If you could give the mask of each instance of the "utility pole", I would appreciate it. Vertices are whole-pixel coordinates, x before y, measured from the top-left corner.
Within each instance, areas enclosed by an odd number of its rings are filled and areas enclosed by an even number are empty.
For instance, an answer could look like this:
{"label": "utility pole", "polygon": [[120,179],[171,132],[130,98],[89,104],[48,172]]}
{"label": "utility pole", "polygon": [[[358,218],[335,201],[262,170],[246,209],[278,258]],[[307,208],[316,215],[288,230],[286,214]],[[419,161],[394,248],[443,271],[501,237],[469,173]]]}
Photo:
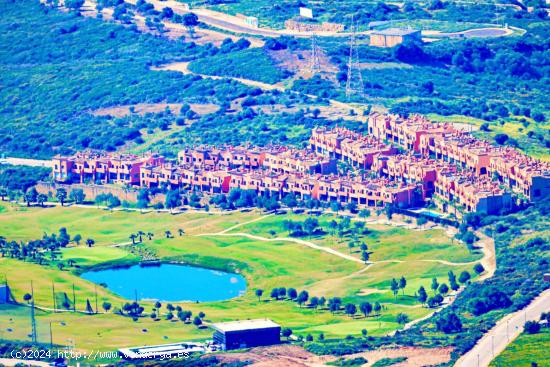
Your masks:
{"label": "utility pole", "polygon": [[32,299],[31,306],[31,329],[32,327],[31,335],[31,339],[33,344],[37,343],[36,318],[35,320],[35,305],[34,294],[33,283],[31,279],[31,301]]}
{"label": "utility pole", "polygon": [[98,312],[98,302],[97,289],[97,285],[93,285],[95,286],[95,297],[96,315]]}
{"label": "utility pole", "polygon": [[53,303],[54,313],[56,313],[56,306],[55,289],[54,283],[52,280],[52,289]]}
{"label": "utility pole", "polygon": [[73,312],[76,312],[76,304],[75,289],[74,282],[72,286],[73,296]]}

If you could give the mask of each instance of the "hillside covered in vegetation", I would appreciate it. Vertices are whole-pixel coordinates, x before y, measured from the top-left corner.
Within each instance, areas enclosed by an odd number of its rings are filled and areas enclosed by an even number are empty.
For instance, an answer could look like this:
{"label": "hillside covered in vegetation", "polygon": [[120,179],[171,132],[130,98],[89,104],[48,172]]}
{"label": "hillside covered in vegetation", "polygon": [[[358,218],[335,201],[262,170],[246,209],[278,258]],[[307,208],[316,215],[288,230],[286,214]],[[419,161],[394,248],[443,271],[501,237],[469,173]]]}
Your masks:
{"label": "hillside covered in vegetation", "polygon": [[142,119],[138,122],[110,118],[109,116],[96,116],[90,113],[99,108],[140,103],[228,101],[247,94],[248,87],[232,81],[216,81],[174,72],[155,72],[149,67],[173,60],[192,59],[211,52],[208,47],[201,47],[191,43],[174,42],[118,25],[50,9],[33,0],[25,0],[16,2],[0,1],[0,42],[3,46],[0,52],[1,73],[0,105],[0,145],[5,155],[48,158],[57,153],[64,154],[87,148],[113,150],[127,142],[140,138],[142,128],[161,128],[155,119]]}

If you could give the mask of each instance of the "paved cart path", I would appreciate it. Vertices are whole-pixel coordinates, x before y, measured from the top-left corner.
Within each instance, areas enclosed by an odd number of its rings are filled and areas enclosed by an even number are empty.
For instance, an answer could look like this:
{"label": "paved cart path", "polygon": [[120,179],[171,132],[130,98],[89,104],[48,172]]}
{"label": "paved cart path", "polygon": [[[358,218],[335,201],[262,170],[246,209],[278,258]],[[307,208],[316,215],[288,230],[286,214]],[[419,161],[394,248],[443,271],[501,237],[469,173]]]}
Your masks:
{"label": "paved cart path", "polygon": [[455,367],[487,367],[493,359],[503,351],[523,330],[523,326],[526,321],[534,320],[538,320],[541,313],[550,311],[550,289],[546,289],[526,307],[501,319],[493,328],[486,333],[470,351],[465,354],[456,362]]}

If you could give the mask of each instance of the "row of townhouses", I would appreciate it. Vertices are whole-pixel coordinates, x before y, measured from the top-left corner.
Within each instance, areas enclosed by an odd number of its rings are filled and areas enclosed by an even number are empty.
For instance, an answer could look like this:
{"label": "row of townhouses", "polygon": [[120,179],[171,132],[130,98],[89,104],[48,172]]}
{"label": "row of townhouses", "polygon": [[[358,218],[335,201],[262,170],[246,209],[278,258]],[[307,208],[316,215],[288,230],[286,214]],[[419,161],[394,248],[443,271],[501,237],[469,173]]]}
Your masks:
{"label": "row of townhouses", "polygon": [[[259,194],[280,197],[292,193],[303,199],[313,198],[324,201],[354,202],[361,206],[379,207],[389,205],[405,208],[418,205],[430,197],[438,198],[437,202],[444,210],[450,204],[468,211],[495,213],[512,205],[512,191],[532,201],[540,199],[550,192],[550,168],[548,164],[528,157],[513,149],[495,147],[455,128],[449,124],[432,123],[421,116],[413,116],[407,119],[392,115],[373,114],[369,117],[368,136],[342,128],[314,128],[310,140],[310,150],[296,149],[280,146],[256,147],[199,147],[179,152],[177,161],[169,161],[156,154],[135,155],[82,152],[70,157],[54,157],[53,162],[53,176],[57,182],[93,182],[125,184],[130,186],[184,188],[210,193],[226,193],[235,188],[255,191]],[[337,161],[342,161],[356,169],[354,174],[338,175]],[[407,150],[409,154],[400,154],[399,150]]]}
{"label": "row of townhouses", "polygon": [[167,161],[162,156],[147,154],[143,156],[82,152],[70,157],[57,156],[53,160],[53,176],[56,181],[68,183],[75,182],[112,183],[151,188],[165,186],[171,188],[186,188],[212,194],[229,192],[233,188],[256,191],[259,195],[268,195],[280,198],[291,192],[301,199],[311,198],[325,201],[354,202],[361,206],[381,207],[387,205],[396,205],[402,207],[409,207],[421,203],[422,197],[417,185],[394,181],[387,178],[367,178],[363,175],[353,176],[338,176],[337,171],[337,159],[326,156],[319,155],[307,150],[300,150],[283,147],[250,148],[236,147],[216,148],[200,147],[179,152],[177,162]]}
{"label": "row of townhouses", "polygon": [[537,201],[547,196],[550,192],[550,162],[543,162],[528,156],[511,147],[498,147],[455,128],[450,124],[444,124],[432,123],[423,116],[413,116],[407,119],[394,115],[371,114],[369,118],[368,127],[369,133],[378,138],[394,142],[402,147],[426,157],[430,157],[436,160],[451,163],[462,169],[472,171],[475,176],[481,178],[488,176],[496,179],[504,186],[532,201]]}

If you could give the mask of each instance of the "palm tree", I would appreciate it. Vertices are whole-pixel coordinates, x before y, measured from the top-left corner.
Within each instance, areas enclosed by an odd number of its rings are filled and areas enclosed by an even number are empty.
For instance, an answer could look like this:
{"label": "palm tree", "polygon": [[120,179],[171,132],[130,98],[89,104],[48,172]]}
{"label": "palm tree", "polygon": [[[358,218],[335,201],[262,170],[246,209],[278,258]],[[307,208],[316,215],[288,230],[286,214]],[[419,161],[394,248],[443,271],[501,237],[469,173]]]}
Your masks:
{"label": "palm tree", "polygon": [[133,245],[135,244],[135,240],[137,237],[137,235],[133,233],[129,236],[129,239],[131,239]]}
{"label": "palm tree", "polygon": [[172,235],[170,230],[166,230],[168,231],[165,231],[166,238],[170,238]]}
{"label": "palm tree", "polygon": [[88,247],[92,247],[92,245],[96,242],[93,239],[89,238],[86,241],[86,243]]}
{"label": "palm tree", "polygon": [[145,234],[143,231],[139,230],[137,234],[139,237],[139,241],[141,244],[142,240],[142,236],[146,235]]}
{"label": "palm tree", "polygon": [[73,267],[75,265],[76,261],[73,259],[69,259],[67,262],[69,267]]}
{"label": "palm tree", "polygon": [[179,228],[181,229],[178,229],[179,236],[183,236],[184,232],[185,233],[183,229]]}
{"label": "palm tree", "polygon": [[154,235],[153,233],[149,232],[145,235],[147,236],[150,241]]}

